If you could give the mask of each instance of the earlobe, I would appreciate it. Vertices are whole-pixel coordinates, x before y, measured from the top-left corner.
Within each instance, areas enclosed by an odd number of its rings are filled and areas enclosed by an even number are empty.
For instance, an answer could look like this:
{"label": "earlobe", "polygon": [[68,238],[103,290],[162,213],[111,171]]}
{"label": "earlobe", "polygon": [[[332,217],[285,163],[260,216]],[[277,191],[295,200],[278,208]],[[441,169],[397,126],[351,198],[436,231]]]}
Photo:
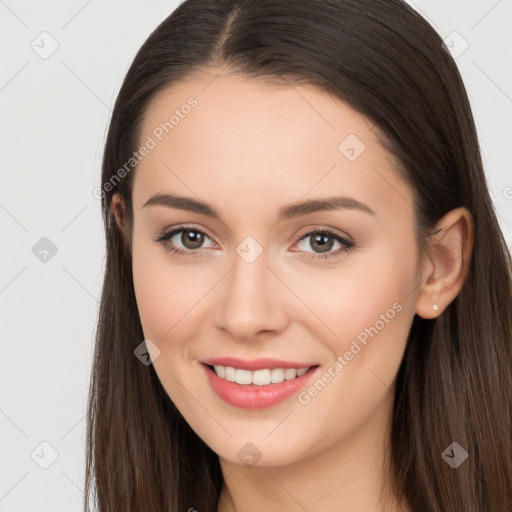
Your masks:
{"label": "earlobe", "polygon": [[437,318],[459,293],[463,285],[468,273],[473,244],[474,228],[472,215],[466,208],[461,207],[448,212],[438,224],[435,235],[429,241],[427,263],[416,302],[416,313],[423,318],[428,319]]}

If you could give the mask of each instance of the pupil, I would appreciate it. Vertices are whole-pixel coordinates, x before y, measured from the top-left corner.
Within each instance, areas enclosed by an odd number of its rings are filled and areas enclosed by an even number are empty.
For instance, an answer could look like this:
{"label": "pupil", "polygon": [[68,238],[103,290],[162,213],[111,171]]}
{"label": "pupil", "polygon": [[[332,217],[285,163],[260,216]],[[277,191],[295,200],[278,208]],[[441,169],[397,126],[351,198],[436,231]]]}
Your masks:
{"label": "pupil", "polygon": [[[333,241],[329,235],[323,234],[317,234],[314,239],[314,244],[319,244],[320,252],[327,252],[332,249],[332,247]],[[331,239],[330,243],[329,244],[329,239]],[[313,245],[312,246],[314,249]]]}
{"label": "pupil", "polygon": [[[198,248],[202,245],[203,235],[200,233],[192,231],[184,231],[182,237],[182,242],[186,247],[191,249]],[[192,247],[189,247],[191,243]]]}

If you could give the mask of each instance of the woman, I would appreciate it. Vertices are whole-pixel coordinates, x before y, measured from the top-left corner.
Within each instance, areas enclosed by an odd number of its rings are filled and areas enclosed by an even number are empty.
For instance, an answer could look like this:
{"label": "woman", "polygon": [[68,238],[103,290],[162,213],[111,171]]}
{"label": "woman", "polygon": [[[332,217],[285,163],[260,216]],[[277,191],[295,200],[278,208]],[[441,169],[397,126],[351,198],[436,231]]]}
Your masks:
{"label": "woman", "polygon": [[148,38],[129,69],[114,108],[104,154],[102,188],[107,257],[88,410],[88,442],[85,507],[93,490],[100,511],[254,511],[258,510],[398,511],[503,511],[512,509],[511,376],[511,261],[489,196],[469,101],[455,63],[428,22],[400,0],[262,0],[185,0]]}

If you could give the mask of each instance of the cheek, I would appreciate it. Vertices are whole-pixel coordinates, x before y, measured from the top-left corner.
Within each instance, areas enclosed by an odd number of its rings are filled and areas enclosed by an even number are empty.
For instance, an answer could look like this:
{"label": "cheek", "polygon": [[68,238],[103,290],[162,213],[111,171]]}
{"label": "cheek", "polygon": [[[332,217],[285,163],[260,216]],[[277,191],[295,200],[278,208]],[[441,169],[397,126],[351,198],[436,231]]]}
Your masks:
{"label": "cheek", "polygon": [[169,279],[155,263],[155,259],[151,257],[151,252],[139,247],[135,243],[133,249],[133,265],[132,263],[134,289],[139,313],[143,329],[146,337],[150,339],[161,339],[162,335],[172,326],[172,320],[170,312],[174,310],[172,299],[176,295],[171,292]]}
{"label": "cheek", "polygon": [[207,281],[202,284],[194,281],[198,277],[199,266],[187,265],[179,267],[169,261],[168,255],[162,247],[139,241],[134,238],[132,258],[133,282],[139,314],[145,338],[154,342],[159,350],[159,356],[153,362],[153,367],[164,389],[183,416],[201,438],[206,439],[213,434],[218,437],[223,436],[222,428],[218,432],[215,425],[204,428],[208,423],[205,419],[203,410],[191,397],[200,396],[205,391],[199,387],[199,379],[190,380],[189,375],[190,367],[182,362],[187,356],[189,343],[197,329],[201,308],[197,306],[200,299],[208,290]]}
{"label": "cheek", "polygon": [[[336,267],[323,272],[297,273],[289,276],[289,280],[294,279],[294,292],[306,302],[308,307],[315,315],[303,315],[302,319],[310,318],[309,328],[320,335],[324,343],[336,354],[342,353],[350,348],[351,341],[358,337],[363,342],[371,336],[368,330],[375,334],[374,326],[380,332],[396,330],[403,321],[407,327],[416,296],[412,292],[416,285],[417,266],[414,250],[408,252],[406,257],[389,245],[382,245],[378,250],[362,252],[347,258]],[[403,336],[395,341],[399,343],[404,341]],[[395,343],[393,336],[390,343]],[[320,330],[319,321],[323,324]]]}
{"label": "cheek", "polygon": [[[301,397],[303,403],[315,402],[317,407],[343,414],[347,411],[358,412],[360,421],[376,407],[393,383],[402,359],[414,313],[414,291],[417,270],[414,250],[409,253],[407,258],[397,259],[397,254],[388,247],[371,255],[368,259],[362,257],[343,268],[329,279],[329,294],[314,294],[315,304],[311,307],[320,312],[323,323],[329,327],[330,335],[325,329],[321,341],[329,349],[330,357],[320,378],[324,381]],[[323,392],[324,387],[331,391]]]}
{"label": "cheek", "polygon": [[329,410],[335,415],[346,416],[348,410],[354,415],[346,427],[350,428],[362,423],[385,397],[393,383],[402,359],[414,313],[414,290],[417,271],[414,251],[400,261],[391,249],[372,256],[371,263],[361,260],[340,277],[331,281],[331,286],[337,290],[329,302],[324,298],[322,303],[318,302],[317,307],[323,307],[324,319],[335,332],[334,336],[323,338],[332,355],[318,381],[301,396],[301,403],[318,410]]}
{"label": "cheek", "polygon": [[137,239],[135,230],[132,254],[132,268],[134,289],[140,318],[145,336],[158,344],[161,350],[170,349],[176,346],[175,339],[183,343],[197,326],[204,309],[205,297],[212,285],[212,276],[207,267],[190,263],[179,264],[165,249],[162,245],[150,240]]}
{"label": "cheek", "polygon": [[185,313],[185,304],[190,293],[190,288],[185,287],[179,272],[172,272],[165,250],[161,245],[151,240],[147,241],[138,236],[135,228],[133,237],[132,260],[133,284],[140,318],[145,336],[160,344],[170,332],[178,321]]}

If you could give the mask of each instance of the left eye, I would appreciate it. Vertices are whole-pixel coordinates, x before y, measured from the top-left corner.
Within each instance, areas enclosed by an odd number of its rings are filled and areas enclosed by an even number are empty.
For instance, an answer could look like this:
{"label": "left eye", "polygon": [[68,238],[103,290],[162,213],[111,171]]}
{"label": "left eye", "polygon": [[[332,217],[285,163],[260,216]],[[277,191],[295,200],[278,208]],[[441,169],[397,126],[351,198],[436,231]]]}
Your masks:
{"label": "left eye", "polygon": [[[355,246],[354,242],[328,229],[310,231],[302,236],[299,240],[299,244],[310,237],[310,241],[307,245],[315,250],[319,249],[317,254],[312,256],[304,256],[308,258],[324,258],[333,257],[345,252],[352,250]],[[329,252],[332,250],[334,242],[338,242],[341,246],[341,248],[334,252]]]}
{"label": "left eye", "polygon": [[[204,249],[203,244],[206,239],[211,240],[203,231],[196,229],[180,227],[163,234],[154,240],[163,244],[168,251],[183,257],[196,256],[201,255],[200,249]],[[310,238],[309,247],[313,249],[315,255],[303,256],[309,258],[326,258],[338,255],[349,251],[355,247],[354,242],[328,229],[309,231],[301,236],[296,245],[303,243],[306,239]],[[336,252],[331,252],[335,241],[342,246]],[[300,250],[291,252],[309,252],[303,248]],[[177,246],[179,242],[183,247]],[[214,241],[212,246],[216,245]]]}

